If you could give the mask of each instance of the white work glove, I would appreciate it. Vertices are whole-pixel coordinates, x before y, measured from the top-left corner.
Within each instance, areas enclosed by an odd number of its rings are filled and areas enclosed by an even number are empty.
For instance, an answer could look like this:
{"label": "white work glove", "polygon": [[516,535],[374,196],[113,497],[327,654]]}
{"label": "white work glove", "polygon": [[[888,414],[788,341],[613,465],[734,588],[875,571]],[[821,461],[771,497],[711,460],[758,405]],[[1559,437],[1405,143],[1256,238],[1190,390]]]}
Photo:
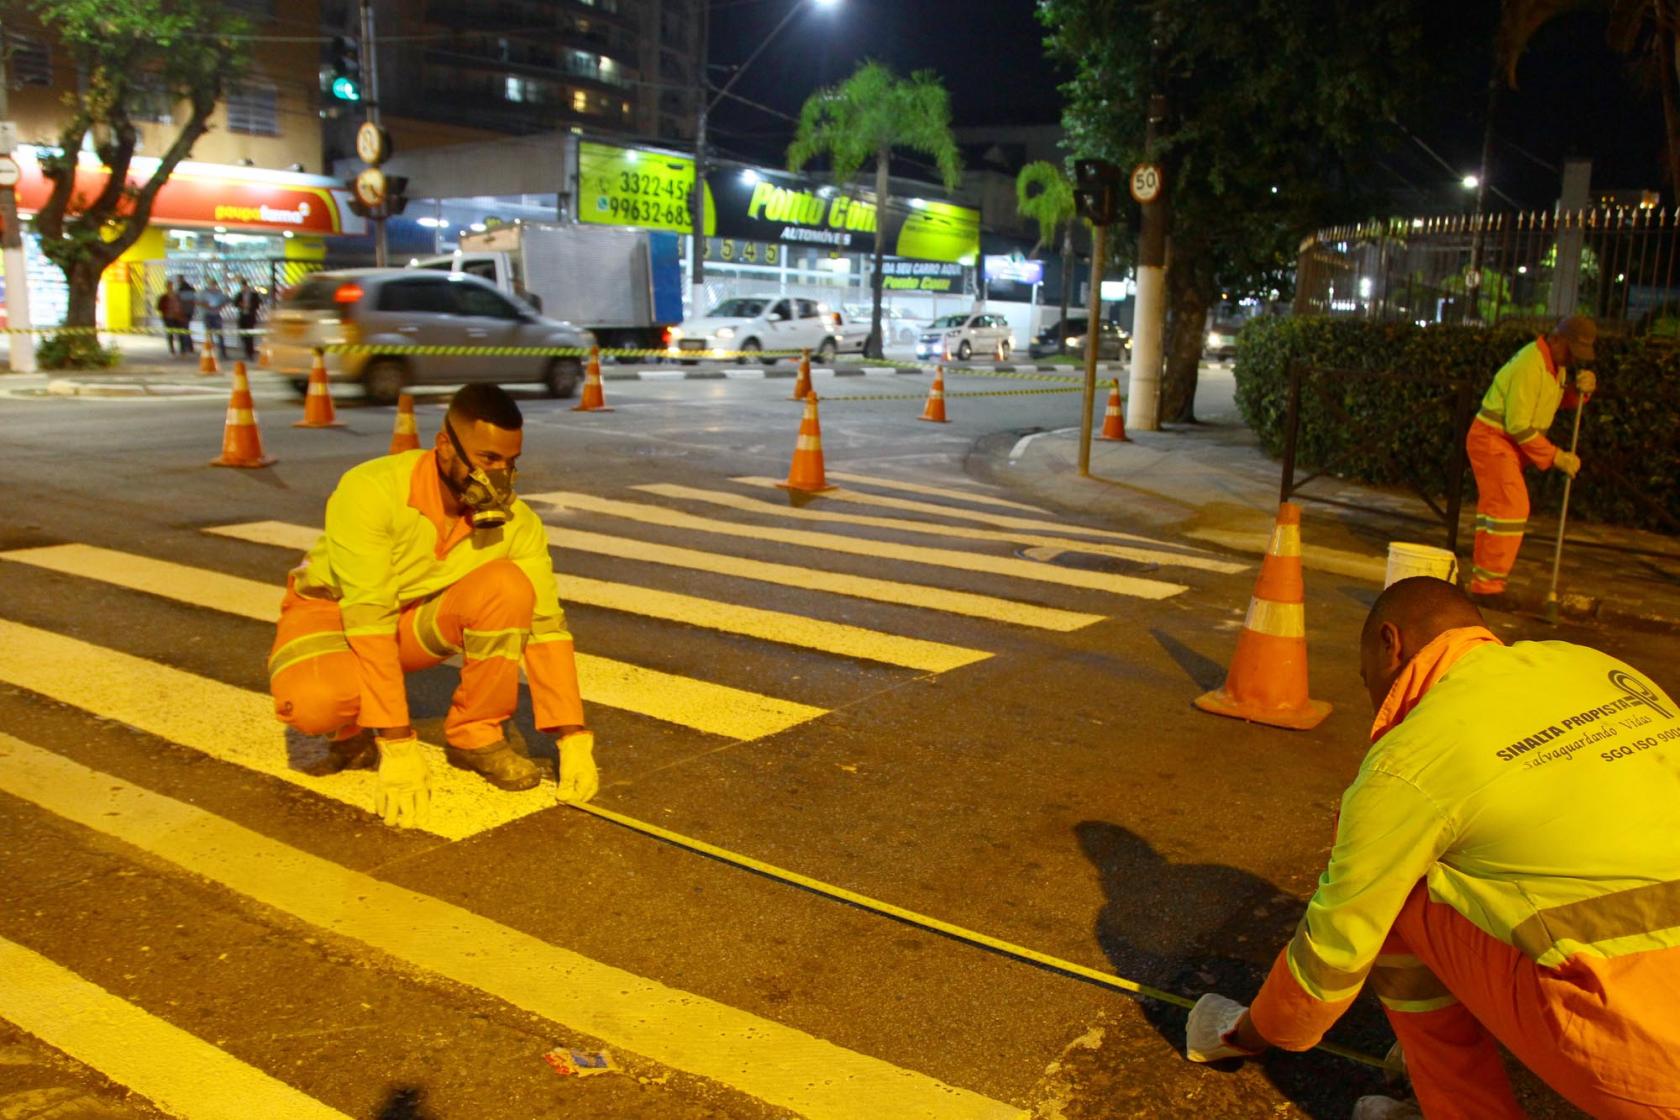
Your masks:
{"label": "white work glove", "polygon": [[592,799],[599,789],[599,773],[593,757],[594,735],[589,731],[576,731],[563,736],[558,742],[559,760],[558,798],[562,802],[584,803]]}
{"label": "white work glove", "polygon": [[429,770],[416,735],[403,739],[394,740],[376,738],[379,755],[374,809],[387,825],[402,828],[419,827],[425,820],[430,810],[431,794]]}
{"label": "white work glove", "polygon": [[1556,454],[1554,466],[1562,471],[1571,478],[1575,477],[1580,469],[1582,464],[1580,457],[1576,454],[1560,449]]}
{"label": "white work glove", "polygon": [[1187,1028],[1186,1056],[1193,1062],[1204,1063],[1236,1057],[1249,1057],[1258,1052],[1244,1049],[1227,1040],[1234,1030],[1247,1007],[1215,993],[1208,993],[1200,997],[1190,1012]]}
{"label": "white work glove", "polygon": [[1596,392],[1597,380],[1595,372],[1589,369],[1584,369],[1577,372],[1575,376],[1575,387],[1578,393],[1585,396],[1589,396]]}

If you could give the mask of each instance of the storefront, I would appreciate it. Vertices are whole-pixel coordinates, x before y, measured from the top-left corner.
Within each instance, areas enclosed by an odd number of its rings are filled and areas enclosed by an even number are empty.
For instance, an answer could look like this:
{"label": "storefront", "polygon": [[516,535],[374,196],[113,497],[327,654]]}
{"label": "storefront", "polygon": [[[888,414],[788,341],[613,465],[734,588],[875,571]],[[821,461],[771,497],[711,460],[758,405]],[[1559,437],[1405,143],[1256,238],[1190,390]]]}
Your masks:
{"label": "storefront", "polygon": [[[148,229],[106,272],[100,285],[97,322],[113,329],[155,325],[155,306],[167,277],[183,276],[198,289],[214,281],[231,292],[247,279],[264,294],[289,285],[323,259],[329,237],[362,234],[366,223],[350,213],[344,184],[325,177],[248,167],[185,162],[180,163],[156,196]],[[43,256],[30,224],[23,229],[33,318],[37,326],[63,323],[68,295],[62,271]],[[22,174],[16,189],[19,209],[26,222],[48,199],[51,185],[41,171],[34,147],[25,145],[14,153]],[[84,152],[76,174],[75,191],[90,198],[104,186],[110,174],[93,155]],[[155,159],[135,158],[129,181],[142,185],[158,165]]]}

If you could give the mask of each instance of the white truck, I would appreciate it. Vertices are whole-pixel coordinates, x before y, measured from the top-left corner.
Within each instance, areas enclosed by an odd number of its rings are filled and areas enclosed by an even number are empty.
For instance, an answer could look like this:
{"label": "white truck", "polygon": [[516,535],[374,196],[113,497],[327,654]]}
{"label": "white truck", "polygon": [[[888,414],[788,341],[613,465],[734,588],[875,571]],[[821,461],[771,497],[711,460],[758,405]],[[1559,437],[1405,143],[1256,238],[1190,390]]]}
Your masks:
{"label": "white truck", "polygon": [[490,281],[505,293],[524,300],[545,316],[591,330],[605,349],[661,349],[666,345],[666,329],[682,320],[682,280],[677,235],[658,231],[580,225],[518,222],[462,236],[457,252],[412,261],[412,267],[469,273]]}

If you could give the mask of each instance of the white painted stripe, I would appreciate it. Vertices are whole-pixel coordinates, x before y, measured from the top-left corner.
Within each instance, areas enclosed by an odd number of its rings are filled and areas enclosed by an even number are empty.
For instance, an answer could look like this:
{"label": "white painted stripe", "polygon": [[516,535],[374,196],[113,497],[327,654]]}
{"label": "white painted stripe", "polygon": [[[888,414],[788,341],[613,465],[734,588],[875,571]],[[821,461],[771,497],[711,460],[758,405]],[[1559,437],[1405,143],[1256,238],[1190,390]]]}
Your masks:
{"label": "white painted stripe", "polygon": [[829,471],[829,477],[845,481],[929,496],[950,498],[980,504],[996,506],[1049,516],[1048,512],[1038,507],[1007,499],[962,489],[935,486],[882,477],[839,471]]}
{"label": "white painted stripe", "polygon": [[1282,603],[1255,597],[1251,599],[1244,625],[1246,629],[1278,638],[1304,638],[1305,632],[1304,605],[1299,603]]}
{"label": "white painted stripe", "polygon": [[723,371],[727,380],[764,380],[767,376],[766,371],[762,370],[738,369],[731,369]]}
{"label": "white painted stripe", "polygon": [[[363,943],[399,961],[486,993],[534,1015],[601,1039],[609,1045],[725,1085],[813,1120],[854,1120],[859,1116],[939,1117],[945,1120],[1026,1120],[1022,1110],[848,1049],[789,1027],[599,962],[452,905],[308,854],[191,806],[51,754],[8,735],[0,734],[0,789],[96,832],[110,836],[303,922]],[[244,1116],[291,1116],[257,1110]]]}
{"label": "white painted stripe", "polygon": [[[579,652],[575,655],[583,699],[733,739],[748,740],[777,733],[827,713],[823,709]],[[280,589],[268,584],[131,554],[77,545],[0,553],[0,559],[28,563],[198,606],[268,622],[278,620]]]}
{"label": "white painted stripe", "polygon": [[667,370],[663,369],[655,370],[644,369],[638,371],[637,376],[639,380],[652,381],[683,380],[689,375],[683,370]]}
{"label": "white painted stripe", "polygon": [[1012,578],[1154,600],[1165,599],[1188,590],[1184,585],[1129,576],[1052,567],[1031,561],[798,530],[739,524],[691,515],[657,506],[625,502],[579,493],[556,491],[524,496],[527,502],[544,502],[563,507],[655,525],[731,537],[777,542],[820,551],[906,562],[966,572],[979,572]]}
{"label": "white painted stripe", "polygon": [[1067,551],[1076,551],[1145,563],[1180,566],[1228,574],[1245,571],[1249,564],[1211,559],[1204,556],[1011,531],[941,525],[933,523],[849,513],[763,501],[721,491],[713,491],[672,484],[642,484],[633,489],[664,497],[708,503],[747,512],[792,519],[864,526],[957,539],[1016,543]]}
{"label": "white painted stripe", "polygon": [[[978,594],[749,559],[550,525],[547,538],[553,547],[713,573],[796,588],[918,608],[1060,632],[1074,631],[1103,620],[1103,615],[1064,610]],[[209,534],[303,551],[319,537],[319,530],[280,522],[266,521],[204,529]]]}
{"label": "white painted stripe", "polygon": [[115,996],[68,969],[13,941],[0,939],[0,1017],[150,1101],[166,1114],[186,1120],[248,1120],[253,1117],[283,1117],[287,1120],[350,1120],[347,1116],[187,1032]]}

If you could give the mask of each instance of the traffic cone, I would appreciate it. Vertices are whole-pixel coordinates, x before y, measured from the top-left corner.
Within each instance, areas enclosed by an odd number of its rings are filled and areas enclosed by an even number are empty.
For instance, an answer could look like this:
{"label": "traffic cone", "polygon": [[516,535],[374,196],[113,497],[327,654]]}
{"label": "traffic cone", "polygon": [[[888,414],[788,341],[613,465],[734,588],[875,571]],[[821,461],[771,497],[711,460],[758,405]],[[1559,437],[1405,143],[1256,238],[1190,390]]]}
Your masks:
{"label": "traffic cone", "polygon": [[922,414],[918,419],[925,421],[944,423],[948,422],[946,414],[944,393],[943,366],[937,366],[935,376]]}
{"label": "traffic cone", "polygon": [[259,350],[259,365],[263,368],[270,368],[272,364],[272,345],[265,339]]}
{"label": "traffic cone", "polygon": [[395,454],[420,448],[420,444],[412,394],[402,393],[399,397],[398,408],[388,454]]}
{"label": "traffic cone", "polygon": [[1112,383],[1112,389],[1106,406],[1103,423],[1099,438],[1105,440],[1130,442],[1125,430],[1121,407],[1122,403],[1117,378]]}
{"label": "traffic cone", "polygon": [[233,387],[224,427],[224,435],[221,456],[210,465],[239,468],[259,468],[269,466],[277,460],[264,455],[244,362],[236,362],[233,375]]}
{"label": "traffic cone", "polygon": [[820,493],[835,489],[826,483],[818,413],[818,398],[813,390],[805,398],[805,408],[787,481],[775,484],[786,490],[809,493]]}
{"label": "traffic cone", "polygon": [[810,349],[802,349],[796,381],[790,400],[804,400],[813,390],[810,362]]}
{"label": "traffic cone", "polygon": [[210,336],[206,334],[201,355],[200,375],[217,375],[221,372],[212,343]]}
{"label": "traffic cone", "polygon": [[329,390],[323,352],[317,348],[309,376],[303,419],[292,424],[298,428],[329,428],[344,427],[343,423],[336,420],[335,407]]}
{"label": "traffic cone", "polygon": [[1193,701],[1202,711],[1284,728],[1304,730],[1317,726],[1331,711],[1330,703],[1309,699],[1307,650],[1304,632],[1304,587],[1302,575],[1299,506],[1285,501],[1279,508],[1275,525],[1224,686]]}
{"label": "traffic cone", "polygon": [[586,373],[586,377],[579,404],[571,411],[614,411],[605,404],[599,357],[600,351],[598,346],[592,346]]}

